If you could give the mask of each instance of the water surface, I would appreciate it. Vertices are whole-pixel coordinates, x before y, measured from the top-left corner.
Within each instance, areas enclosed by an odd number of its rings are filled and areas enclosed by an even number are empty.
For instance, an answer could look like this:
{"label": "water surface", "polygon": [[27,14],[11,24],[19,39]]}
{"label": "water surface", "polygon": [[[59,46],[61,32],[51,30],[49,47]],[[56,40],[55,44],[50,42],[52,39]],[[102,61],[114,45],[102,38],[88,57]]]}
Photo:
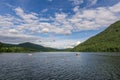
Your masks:
{"label": "water surface", "polygon": [[[120,80],[120,54],[118,53],[88,53],[62,52],[48,52],[44,53],[32,53],[32,55],[25,53],[4,53],[0,54],[0,80]],[[80,55],[75,55],[78,54]]]}

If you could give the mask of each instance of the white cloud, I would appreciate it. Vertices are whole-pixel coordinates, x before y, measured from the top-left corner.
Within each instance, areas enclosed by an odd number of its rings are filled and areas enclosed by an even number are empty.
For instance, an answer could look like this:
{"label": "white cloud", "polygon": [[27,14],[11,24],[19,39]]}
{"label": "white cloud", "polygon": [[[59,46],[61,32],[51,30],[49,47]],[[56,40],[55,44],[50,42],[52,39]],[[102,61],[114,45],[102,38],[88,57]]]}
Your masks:
{"label": "white cloud", "polygon": [[5,5],[11,8],[14,8],[14,6],[8,3],[4,3]]}
{"label": "white cloud", "polygon": [[[119,10],[115,11],[111,11],[112,8],[116,8],[116,5],[117,7],[119,3],[111,7],[100,7],[93,9],[88,9],[90,10],[86,9],[80,10],[78,6],[77,6],[72,10],[76,13],[74,15],[70,16],[68,14],[64,13],[57,13],[56,12],[55,17],[47,18],[49,19],[41,18],[37,17],[37,14],[35,13],[31,13],[27,14],[20,8],[16,8],[15,10],[17,15],[21,17],[24,23],[20,23],[22,24],[16,27],[19,27],[16,29],[23,29],[23,33],[24,32],[27,30],[28,30],[32,33],[47,33],[64,34],[70,34],[74,31],[90,30],[94,30],[98,29],[102,27],[106,27],[112,23],[118,20],[120,16],[116,15],[117,14],[119,13]],[[40,20],[48,20],[46,21],[42,21]],[[52,21],[50,24],[49,21]]]}
{"label": "white cloud", "polygon": [[98,0],[92,0],[92,5],[95,5],[96,4]]}
{"label": "white cloud", "polygon": [[82,42],[79,41],[77,41],[75,45],[78,45]]}
{"label": "white cloud", "polygon": [[85,1],[83,0],[70,0],[68,1],[73,2],[74,5],[78,5],[83,3]]}
{"label": "white cloud", "polygon": [[[73,5],[78,6],[81,4],[85,2],[85,0],[67,0],[73,3]],[[98,0],[86,0],[87,6],[88,7],[90,7],[96,4]]]}
{"label": "white cloud", "polygon": [[7,15],[4,16],[0,15],[0,27],[4,27],[2,26],[7,27],[9,27],[14,25],[13,20],[14,22],[14,17]]}
{"label": "white cloud", "polygon": [[9,30],[8,32],[4,34],[4,32],[2,31],[0,31],[0,42],[8,43],[12,44],[16,44],[20,43],[29,42],[36,43],[36,44],[40,42],[41,42],[43,43],[39,45],[42,45],[44,43],[53,41],[53,39],[45,38],[38,36],[31,35],[27,34],[19,34],[17,33],[16,35],[16,31],[13,29],[14,30]]}
{"label": "white cloud", "polygon": [[52,2],[54,0],[49,0],[47,1]]}
{"label": "white cloud", "polygon": [[68,48],[72,48],[81,43],[80,41],[76,40],[72,40],[68,39],[70,40],[57,40],[52,42],[48,42],[40,43],[40,42],[36,44],[41,44],[45,46],[54,48],[63,49]]}
{"label": "white cloud", "polygon": [[96,4],[98,0],[88,0],[88,6],[86,7],[88,7],[92,6]]}
{"label": "white cloud", "polygon": [[[12,43],[12,44],[24,43],[24,42],[33,42],[37,40],[43,40],[42,38],[39,37],[31,36],[31,35],[25,35],[25,34],[14,34],[13,32],[15,32],[16,33],[16,31],[12,30],[11,31],[5,34],[3,34],[3,32],[0,31],[0,40],[1,42],[5,42],[5,43]],[[11,32],[12,31],[12,32]]]}
{"label": "white cloud", "polygon": [[120,1],[119,3],[111,7],[108,8],[113,12],[118,13],[120,13]]}
{"label": "white cloud", "polygon": [[18,34],[20,32],[18,30],[14,29],[9,29],[9,33]]}
{"label": "white cloud", "polygon": [[[93,30],[98,29],[104,27],[106,27],[111,24],[120,19],[120,15],[116,15],[119,13],[120,13],[119,9],[115,9],[119,7],[114,7],[116,6],[120,6],[120,3],[117,4],[111,7],[100,7],[93,9],[86,9],[80,10],[78,6],[76,6],[73,10],[75,13],[75,15],[74,15],[69,19],[70,21],[74,26],[74,29],[75,27],[77,31],[82,30]],[[113,11],[111,10],[112,8],[113,10]]]}
{"label": "white cloud", "polygon": [[32,23],[37,21],[35,20],[38,20],[37,14],[36,13],[32,13],[28,14],[24,13],[23,9],[22,9],[19,7],[15,9],[16,14],[20,17],[27,23]]}
{"label": "white cloud", "polygon": [[[58,13],[54,16],[57,16],[55,18],[51,18],[45,19],[47,18],[41,18],[37,17],[37,15],[38,14],[34,13],[27,14],[19,7],[15,9],[16,14],[20,17],[21,17],[24,23],[20,23],[22,24],[16,27],[19,27],[17,28],[21,30],[22,28],[25,32],[26,29],[30,31],[32,33],[46,33],[46,32],[58,34],[70,34],[71,32],[71,30],[69,30],[65,28],[64,29],[63,23],[60,22],[64,20],[64,24],[65,23],[66,17],[67,15],[63,13],[59,14]],[[53,20],[55,21],[53,23],[49,23],[46,21],[50,21]],[[66,27],[68,27],[67,25]],[[67,21],[66,22],[67,24]]]}
{"label": "white cloud", "polygon": [[77,6],[73,8],[74,13],[75,12],[79,11],[79,6]]}
{"label": "white cloud", "polygon": [[40,11],[44,13],[48,11],[48,9],[43,9],[44,10]]}
{"label": "white cloud", "polygon": [[49,29],[48,28],[44,28],[43,27],[42,32],[47,33],[49,32]]}

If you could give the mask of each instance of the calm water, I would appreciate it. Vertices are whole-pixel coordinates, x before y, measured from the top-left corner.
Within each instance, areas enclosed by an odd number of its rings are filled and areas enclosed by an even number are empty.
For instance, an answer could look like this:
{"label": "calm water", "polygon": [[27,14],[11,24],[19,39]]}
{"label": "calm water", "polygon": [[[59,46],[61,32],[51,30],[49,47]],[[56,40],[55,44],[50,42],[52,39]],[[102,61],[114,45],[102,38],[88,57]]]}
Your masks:
{"label": "calm water", "polygon": [[78,53],[81,54],[76,56],[76,53],[71,53],[65,52],[67,53],[59,52],[52,53],[52,52],[50,53],[32,53],[32,55],[30,55],[26,53],[6,53],[0,54],[0,80],[120,80],[120,54],[118,53]]}

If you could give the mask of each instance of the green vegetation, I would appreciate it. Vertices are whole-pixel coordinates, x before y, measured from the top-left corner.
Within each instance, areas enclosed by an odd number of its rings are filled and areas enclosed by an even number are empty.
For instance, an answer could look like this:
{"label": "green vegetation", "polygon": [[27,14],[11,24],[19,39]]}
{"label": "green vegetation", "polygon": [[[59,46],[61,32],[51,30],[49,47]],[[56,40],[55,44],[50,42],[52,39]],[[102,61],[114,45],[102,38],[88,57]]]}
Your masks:
{"label": "green vegetation", "polygon": [[2,47],[1,49],[0,47],[0,52],[32,52],[30,50],[20,47]]}
{"label": "green vegetation", "polygon": [[27,48],[31,50],[40,52],[40,51],[44,52],[55,51],[58,49],[48,48],[50,47],[44,47],[40,45],[35,44],[28,42],[20,44],[17,46]]}
{"label": "green vegetation", "polygon": [[11,44],[7,44],[3,43],[0,42],[0,52],[46,52],[53,51],[57,51],[57,49],[50,48],[41,46],[42,45],[39,45],[31,43],[28,42],[16,45]]}
{"label": "green vegetation", "polygon": [[118,21],[113,24],[109,26],[111,27],[109,27],[104,31],[95,36],[91,37],[91,38],[84,42],[72,49],[72,51],[85,52],[120,52],[120,21]]}
{"label": "green vegetation", "polygon": [[26,48],[20,47],[16,45],[9,44],[1,43],[0,41],[0,52],[31,52],[32,50]]}

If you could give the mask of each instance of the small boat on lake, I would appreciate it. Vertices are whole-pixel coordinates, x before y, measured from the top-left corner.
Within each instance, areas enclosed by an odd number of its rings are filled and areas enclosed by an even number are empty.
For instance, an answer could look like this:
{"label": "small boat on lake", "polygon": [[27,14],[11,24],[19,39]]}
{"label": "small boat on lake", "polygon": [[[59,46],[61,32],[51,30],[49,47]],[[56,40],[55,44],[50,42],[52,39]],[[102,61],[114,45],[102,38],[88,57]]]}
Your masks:
{"label": "small boat on lake", "polygon": [[27,54],[30,56],[32,56],[32,54]]}
{"label": "small boat on lake", "polygon": [[81,54],[77,53],[76,52],[76,56],[79,56]]}

